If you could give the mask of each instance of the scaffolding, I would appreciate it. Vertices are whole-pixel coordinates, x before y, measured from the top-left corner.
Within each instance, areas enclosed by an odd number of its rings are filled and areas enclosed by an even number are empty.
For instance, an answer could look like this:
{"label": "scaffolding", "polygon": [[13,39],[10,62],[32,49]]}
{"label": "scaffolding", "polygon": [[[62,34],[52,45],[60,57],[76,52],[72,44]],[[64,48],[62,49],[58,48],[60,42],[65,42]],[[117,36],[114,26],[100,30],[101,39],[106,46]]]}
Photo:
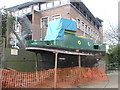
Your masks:
{"label": "scaffolding", "polygon": [[[29,20],[26,15],[19,17],[16,15],[16,11],[12,11],[3,9],[3,10],[0,11],[1,13],[1,18],[0,16],[1,22],[0,24],[1,26],[2,27],[0,31],[0,35],[4,34],[2,33],[3,31],[3,27],[4,27],[5,31],[4,29],[5,35],[3,36],[7,38],[4,39],[6,39],[5,41],[6,45],[5,46],[6,48],[10,48],[11,47],[16,48],[17,45],[20,49],[21,48],[25,49],[25,38],[30,35],[31,35],[32,31],[32,25],[30,21]],[[4,16],[6,15],[4,22],[3,24],[3,15]],[[21,25],[22,29],[20,27],[19,29],[19,24]],[[6,25],[6,26],[2,26],[4,25],[2,24]]]}

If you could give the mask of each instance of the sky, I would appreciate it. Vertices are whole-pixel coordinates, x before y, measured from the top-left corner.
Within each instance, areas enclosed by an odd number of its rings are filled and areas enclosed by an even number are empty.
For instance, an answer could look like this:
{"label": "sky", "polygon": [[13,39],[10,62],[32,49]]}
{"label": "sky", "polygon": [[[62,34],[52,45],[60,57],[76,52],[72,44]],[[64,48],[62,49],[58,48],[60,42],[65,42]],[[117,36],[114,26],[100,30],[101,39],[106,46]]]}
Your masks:
{"label": "sky", "polygon": [[[117,27],[118,25],[118,3],[120,0],[82,0],[83,4],[84,3],[94,16],[99,18],[103,20],[104,21],[103,24],[103,29],[106,30],[109,28],[109,22],[112,26]],[[12,7],[12,6],[20,4],[26,2],[31,1],[33,0],[1,0],[0,4],[0,8],[5,6],[6,7]]]}
{"label": "sky", "polygon": [[109,22],[113,27],[117,28],[115,27],[118,27],[118,3],[120,0],[82,0],[83,2],[89,9],[95,17],[98,17],[104,21],[103,23],[103,27],[105,30],[109,28],[110,24],[109,26]]}

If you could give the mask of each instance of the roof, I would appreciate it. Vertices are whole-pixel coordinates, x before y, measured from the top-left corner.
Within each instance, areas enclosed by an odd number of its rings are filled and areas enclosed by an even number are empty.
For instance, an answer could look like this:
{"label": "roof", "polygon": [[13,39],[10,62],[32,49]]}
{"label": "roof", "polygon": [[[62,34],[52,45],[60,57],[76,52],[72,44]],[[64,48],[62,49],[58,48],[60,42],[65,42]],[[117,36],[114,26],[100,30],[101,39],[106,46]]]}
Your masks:
{"label": "roof", "polygon": [[29,6],[35,4],[37,2],[28,2],[21,4],[8,8],[10,10],[19,10]]}
{"label": "roof", "polygon": [[101,22],[103,22],[103,20],[99,19],[101,18],[96,17],[97,20]]}
{"label": "roof", "polygon": [[[36,1],[32,1],[21,4],[8,8],[10,10],[20,10],[26,7],[30,7],[28,6],[32,5],[39,3],[42,3],[40,4],[47,2],[48,2],[48,0],[34,0]],[[101,27],[101,22],[102,22],[104,21],[98,18],[95,18],[94,16],[90,11],[81,0],[78,2],[77,0],[74,1],[77,1],[78,4],[79,2],[79,4],[82,9],[82,10],[86,11],[86,12],[92,19],[93,20],[97,23],[96,24],[100,25]],[[49,3],[51,1],[56,1],[54,0],[49,0]],[[73,1],[75,0],[71,0],[72,3]]]}
{"label": "roof", "polygon": [[[48,0],[35,0],[36,1],[32,1],[21,4],[8,8],[10,10],[20,10],[31,5],[38,4],[36,3],[41,3],[48,2],[48,1]],[[54,0],[49,0],[49,1],[52,1]]]}
{"label": "roof", "polygon": [[[102,20],[98,18],[95,18],[94,15],[90,12],[90,10],[85,6],[85,4],[82,2],[79,3],[81,8],[82,8],[83,10],[86,11],[86,12],[98,25],[101,25],[100,21],[102,22]],[[99,19],[99,20],[98,20]],[[100,21],[99,21],[100,20]]]}

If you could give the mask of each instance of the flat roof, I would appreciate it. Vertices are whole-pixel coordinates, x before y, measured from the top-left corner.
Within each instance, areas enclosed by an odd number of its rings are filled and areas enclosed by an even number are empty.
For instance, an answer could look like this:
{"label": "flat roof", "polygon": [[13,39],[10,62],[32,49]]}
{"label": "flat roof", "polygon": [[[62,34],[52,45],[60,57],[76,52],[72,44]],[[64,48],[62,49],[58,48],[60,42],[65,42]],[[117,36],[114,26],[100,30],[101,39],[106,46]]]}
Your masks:
{"label": "flat roof", "polygon": [[86,11],[87,14],[99,25],[101,25],[101,24],[98,20],[98,19],[94,17],[94,16],[90,11],[85,5],[83,2],[81,2],[79,3],[81,8]]}
{"label": "flat roof", "polygon": [[[36,1],[32,1],[21,4],[8,8],[10,10],[20,10],[24,8],[31,6],[29,5],[34,5],[38,3],[42,3],[41,4],[46,2],[55,1],[57,0],[48,0],[50,1],[46,0],[34,0]],[[79,4],[82,9],[83,10],[95,21],[98,25],[102,26],[100,22],[102,22],[104,21],[98,18],[95,18],[94,16],[90,11],[85,5],[82,1],[78,2],[75,2]],[[72,0],[72,2],[73,2],[73,1]]]}
{"label": "flat roof", "polygon": [[52,1],[56,1],[54,0],[48,0],[50,1],[46,0],[33,0],[35,1],[30,1],[22,4],[16,5],[12,7],[7,8],[7,9],[12,10],[20,10],[24,8],[29,7],[31,5],[33,5],[39,3],[43,3]]}

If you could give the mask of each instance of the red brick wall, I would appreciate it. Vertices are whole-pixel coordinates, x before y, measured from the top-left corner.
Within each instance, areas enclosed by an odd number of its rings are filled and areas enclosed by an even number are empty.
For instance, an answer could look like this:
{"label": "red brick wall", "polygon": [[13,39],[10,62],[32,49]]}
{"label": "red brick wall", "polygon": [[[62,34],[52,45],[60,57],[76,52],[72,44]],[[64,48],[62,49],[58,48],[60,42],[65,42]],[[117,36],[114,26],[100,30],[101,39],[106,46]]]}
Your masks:
{"label": "red brick wall", "polygon": [[40,40],[40,14],[37,12],[33,11],[32,14],[32,40]]}
{"label": "red brick wall", "polygon": [[[72,7],[70,8],[70,12],[71,16],[70,14],[72,20],[72,18],[73,18],[77,20],[77,17],[79,19],[86,24],[87,24],[88,28],[89,27],[94,31],[95,31],[100,34],[101,40],[102,41],[98,41],[98,43],[103,42],[103,36],[101,35],[104,35],[100,32],[98,32],[98,30],[93,26],[84,18]],[[76,35],[83,35],[83,32],[79,29],[77,29],[77,33],[79,33]],[[95,39],[94,36],[93,39]]]}
{"label": "red brick wall", "polygon": [[[41,23],[41,18],[45,17],[49,17],[49,21],[51,21],[51,17],[54,15],[60,14],[62,19],[63,18],[64,18],[72,20],[72,18],[76,20],[78,19],[76,18],[81,19],[79,20],[83,22],[93,30],[97,32],[99,31],[94,27],[84,18],[71,6],[69,5],[68,5],[61,7],[47,10],[45,11],[39,12],[41,13],[33,12],[33,38],[31,39],[36,40],[40,40],[40,26],[41,28],[40,24],[41,25],[40,21]],[[83,35],[83,33],[79,28],[77,31],[77,35]],[[101,43],[103,38],[102,35],[102,34],[100,34],[101,38]]]}
{"label": "red brick wall", "polygon": [[61,8],[56,8],[44,11],[40,13],[33,12],[33,24],[32,22],[33,26],[33,35],[32,39],[35,40],[40,40],[40,29],[41,31],[40,26],[41,28],[40,24],[41,25],[40,21],[41,23],[41,18],[45,17],[49,17],[49,21],[51,21],[52,14],[53,15],[60,14],[62,18],[70,19],[70,16],[66,13],[69,12],[70,12],[70,6],[65,6]]}
{"label": "red brick wall", "polygon": [[70,16],[66,13],[69,12],[70,12],[70,6],[63,6],[65,7],[56,8],[45,11],[44,11],[40,13],[41,17],[40,18],[47,16],[49,17],[49,21],[53,20],[50,18],[54,15],[60,14],[62,18],[70,19]]}

